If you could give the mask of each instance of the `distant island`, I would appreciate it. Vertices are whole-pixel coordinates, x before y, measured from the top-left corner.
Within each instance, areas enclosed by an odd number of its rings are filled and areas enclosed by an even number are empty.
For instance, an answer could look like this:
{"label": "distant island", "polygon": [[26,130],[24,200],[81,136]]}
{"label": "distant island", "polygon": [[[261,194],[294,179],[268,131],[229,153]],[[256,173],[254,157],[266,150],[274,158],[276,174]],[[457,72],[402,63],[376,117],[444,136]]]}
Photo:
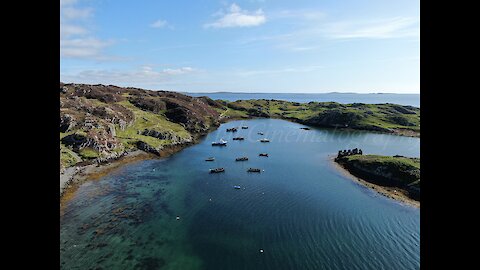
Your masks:
{"label": "distant island", "polygon": [[354,176],[358,177],[360,182],[368,186],[389,197],[418,206],[420,205],[420,159],[401,156],[364,155],[356,149],[351,150],[344,150],[339,151],[337,156],[334,160],[350,173]]}
{"label": "distant island", "polygon": [[197,142],[200,138],[216,128],[222,123],[237,119],[247,119],[260,117],[285,119],[311,126],[372,131],[409,136],[420,136],[420,109],[416,107],[391,104],[365,104],[361,103],[343,104],[332,102],[317,102],[301,103],[270,99],[242,100],[231,102],[223,100],[216,100],[206,97],[193,97],[179,93],[166,91],[153,91],[136,88],[107,85],[68,84],[60,83],[60,151],[61,193],[79,171],[78,167],[92,171],[98,166],[126,157],[132,157],[144,153],[162,156],[168,155]]}

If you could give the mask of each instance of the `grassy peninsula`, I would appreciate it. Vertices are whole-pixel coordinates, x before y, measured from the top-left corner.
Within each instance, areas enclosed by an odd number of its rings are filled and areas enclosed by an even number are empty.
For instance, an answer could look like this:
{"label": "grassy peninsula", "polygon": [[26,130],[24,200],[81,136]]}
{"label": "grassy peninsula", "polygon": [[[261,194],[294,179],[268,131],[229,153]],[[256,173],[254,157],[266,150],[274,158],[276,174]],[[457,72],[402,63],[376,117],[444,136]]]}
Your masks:
{"label": "grassy peninsula", "polygon": [[229,109],[224,113],[228,116],[237,117],[267,117],[284,119],[297,122],[308,125],[314,126],[336,128],[348,128],[352,129],[374,131],[420,137],[420,109],[416,107],[393,104],[365,104],[361,103],[343,104],[332,102],[316,102],[302,103],[277,100],[263,100],[240,100],[233,102],[222,102]]}
{"label": "grassy peninsula", "polygon": [[392,156],[370,155],[353,154],[353,155],[339,156],[334,160],[353,175],[369,183],[385,188],[392,195],[398,195],[402,194],[415,201],[420,202],[420,159],[401,156]]}

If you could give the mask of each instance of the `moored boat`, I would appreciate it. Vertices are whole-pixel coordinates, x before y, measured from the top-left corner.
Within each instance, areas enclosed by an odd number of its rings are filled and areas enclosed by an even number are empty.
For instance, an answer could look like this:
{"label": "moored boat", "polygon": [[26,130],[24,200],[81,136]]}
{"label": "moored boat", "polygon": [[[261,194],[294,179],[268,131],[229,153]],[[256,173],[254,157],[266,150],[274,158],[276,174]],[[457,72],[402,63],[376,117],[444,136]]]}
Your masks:
{"label": "moored boat", "polygon": [[227,128],[226,131],[229,132],[237,132],[237,128],[233,127],[234,128]]}
{"label": "moored boat", "polygon": [[218,173],[223,172],[226,170],[223,168],[216,168],[214,169],[210,169],[210,173]]}
{"label": "moored boat", "polygon": [[264,135],[264,133],[263,132],[259,132],[256,134],[260,135]]}
{"label": "moored boat", "polygon": [[260,153],[259,156],[261,156],[268,157],[268,153]]}
{"label": "moored boat", "polygon": [[248,129],[248,126],[243,126],[240,128],[244,129]]}
{"label": "moored boat", "polygon": [[270,140],[266,138],[262,139],[261,138],[260,142],[270,142]]}
{"label": "moored boat", "polygon": [[232,139],[234,140],[244,140],[244,137],[236,137],[234,138]]}
{"label": "moored boat", "polygon": [[234,189],[241,189],[241,186],[236,185],[232,187],[234,187]]}
{"label": "moored boat", "polygon": [[236,158],[236,161],[247,161],[248,159],[248,157],[244,157],[246,156],[242,157]]}
{"label": "moored boat", "polygon": [[204,160],[206,161],[213,161],[216,159],[214,157],[210,157],[206,159]]}
{"label": "moored boat", "polygon": [[222,139],[220,141],[216,142],[212,142],[212,146],[225,146],[227,145],[227,141],[226,141]]}
{"label": "moored boat", "polygon": [[250,168],[246,171],[249,172],[255,172],[259,173],[262,171],[258,168]]}

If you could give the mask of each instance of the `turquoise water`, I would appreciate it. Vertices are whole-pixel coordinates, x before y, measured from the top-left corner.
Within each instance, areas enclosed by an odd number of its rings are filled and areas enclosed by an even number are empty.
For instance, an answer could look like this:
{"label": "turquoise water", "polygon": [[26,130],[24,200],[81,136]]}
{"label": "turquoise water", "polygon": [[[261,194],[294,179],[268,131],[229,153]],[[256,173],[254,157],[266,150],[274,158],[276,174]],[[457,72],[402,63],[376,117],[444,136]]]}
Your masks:
{"label": "turquoise water", "polygon": [[207,96],[213,99],[219,99],[231,101],[254,99],[274,99],[290,101],[294,102],[307,103],[311,101],[324,102],[335,102],[347,104],[350,103],[364,103],[368,104],[391,103],[420,107],[420,94],[389,94],[391,93],[376,94],[340,93],[317,93],[313,94],[291,93],[238,93],[218,92],[216,93],[185,93],[191,96],[197,97],[202,96]]}
{"label": "turquoise water", "polygon": [[[299,129],[302,125],[281,120],[260,119],[225,123],[201,142],[163,160],[150,160],[129,164],[101,179],[83,184],[65,208],[65,214],[61,216],[60,247],[62,269],[420,269],[420,224],[419,209],[404,205],[380,195],[348,179],[333,167],[330,157],[340,149],[360,147],[366,153],[392,155],[419,156],[420,139],[363,132],[348,132],[313,128],[309,131]],[[249,125],[248,129],[233,134],[225,132],[226,127]],[[228,140],[228,147],[212,147],[211,142],[222,138]],[[208,174],[208,168],[225,167],[226,173]],[[250,167],[258,167],[265,171],[259,174],[245,172]],[[244,136],[246,141],[231,141],[232,136]],[[235,157],[248,156],[247,162],[236,162]],[[204,159],[213,155],[217,161],[205,163]],[[271,143],[262,143],[257,140],[264,137],[271,139]],[[268,152],[270,157],[258,157],[261,152]],[[234,189],[233,185],[240,185],[242,189]],[[265,136],[257,135],[259,131],[265,132]]]}

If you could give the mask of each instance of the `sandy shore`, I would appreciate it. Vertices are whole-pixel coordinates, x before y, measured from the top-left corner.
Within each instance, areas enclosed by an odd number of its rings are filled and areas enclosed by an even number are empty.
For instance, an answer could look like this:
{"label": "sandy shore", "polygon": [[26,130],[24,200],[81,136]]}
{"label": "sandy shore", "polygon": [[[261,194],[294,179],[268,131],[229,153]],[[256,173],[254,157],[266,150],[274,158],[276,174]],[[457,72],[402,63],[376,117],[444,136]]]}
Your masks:
{"label": "sandy shore", "polygon": [[420,202],[412,199],[408,197],[406,191],[398,188],[388,187],[377,185],[369,182],[353,175],[346,169],[336,162],[334,160],[334,155],[330,159],[333,166],[344,175],[348,178],[374,190],[378,193],[389,198],[393,199],[405,204],[415,207],[420,208]]}

